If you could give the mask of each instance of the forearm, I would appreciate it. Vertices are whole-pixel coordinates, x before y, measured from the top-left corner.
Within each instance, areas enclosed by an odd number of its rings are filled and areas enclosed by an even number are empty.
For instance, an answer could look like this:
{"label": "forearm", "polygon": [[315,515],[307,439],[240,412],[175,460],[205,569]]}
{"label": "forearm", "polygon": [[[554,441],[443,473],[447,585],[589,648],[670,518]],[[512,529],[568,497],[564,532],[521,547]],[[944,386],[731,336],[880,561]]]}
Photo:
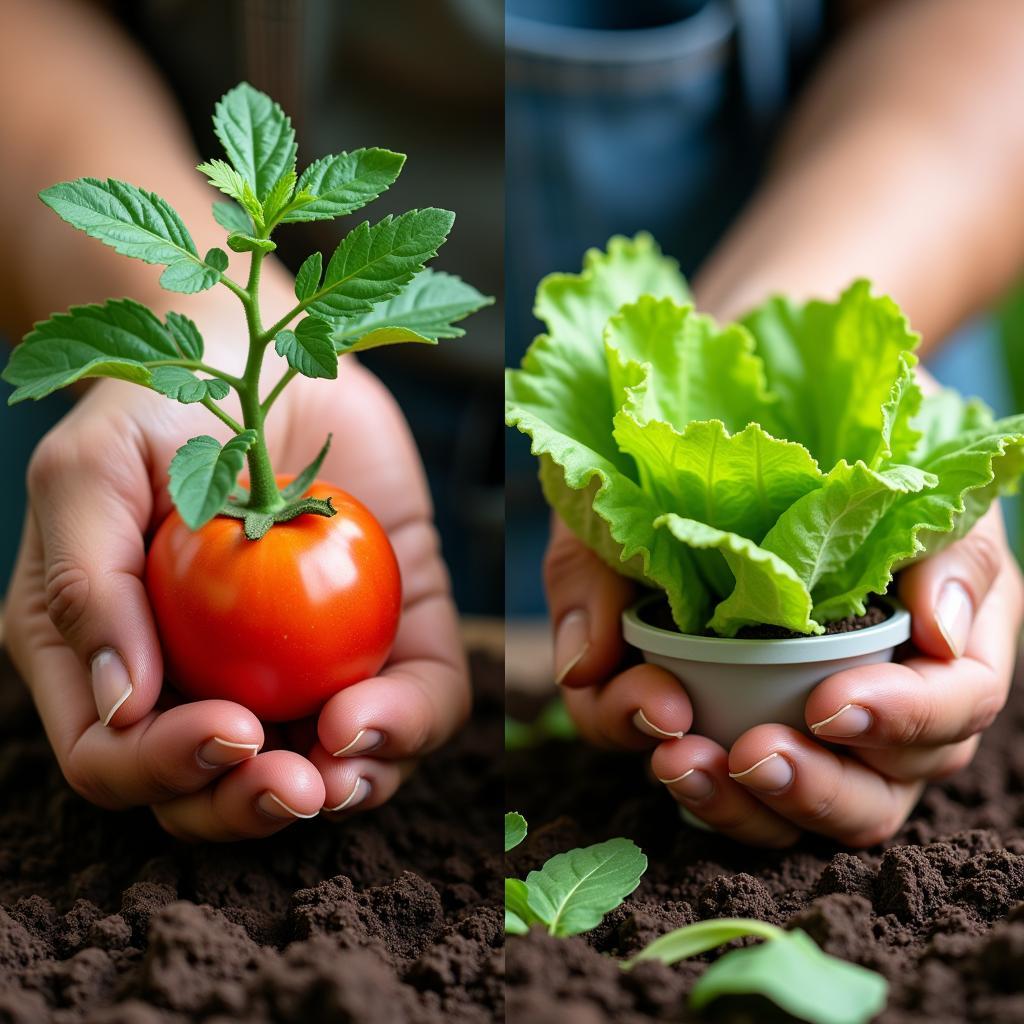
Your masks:
{"label": "forearm", "polygon": [[[221,286],[190,297],[163,291],[158,282],[163,268],[125,258],[86,235],[72,230],[34,197],[39,190],[57,182],[84,176],[119,178],[159,194],[179,212],[201,253],[215,245],[224,248],[224,231],[212,220],[211,201],[217,196],[194,169],[199,160],[174,100],[143,54],[96,7],[72,0],[25,0],[0,5],[0,94],[17,99],[0,107],[0,137],[6,141],[0,164],[5,186],[0,192],[0,218],[13,242],[0,250],[0,327],[13,342],[35,321],[70,305],[129,294],[160,312],[175,308],[193,317],[208,335],[245,329],[238,300]],[[270,314],[287,302],[287,276],[271,259],[263,283]],[[248,257],[231,254],[229,273],[243,278]],[[25,86],[34,80],[44,82],[44,86]]]}
{"label": "forearm", "polygon": [[856,277],[870,277],[881,291],[892,294],[927,341],[935,341],[1010,285],[1024,260],[1024,121],[1015,115],[1015,97],[1024,94],[1024,12],[1015,0],[967,4],[952,0],[913,0],[879,11],[840,44],[802,100],[783,139],[773,173],[698,276],[695,287],[699,304],[724,318],[739,315],[770,293],[783,292],[801,298],[833,295]]}

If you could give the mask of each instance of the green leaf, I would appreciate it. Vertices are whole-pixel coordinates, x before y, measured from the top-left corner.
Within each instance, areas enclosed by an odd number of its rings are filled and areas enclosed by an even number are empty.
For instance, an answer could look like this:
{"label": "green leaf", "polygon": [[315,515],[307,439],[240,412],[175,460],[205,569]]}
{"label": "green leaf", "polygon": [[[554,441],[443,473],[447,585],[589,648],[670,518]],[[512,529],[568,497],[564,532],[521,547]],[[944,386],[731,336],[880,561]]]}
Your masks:
{"label": "green leaf", "polygon": [[519,879],[505,878],[505,914],[506,932],[513,934],[526,934],[531,924],[541,922],[538,917],[530,907],[528,902],[527,885]]}
{"label": "green leaf", "polygon": [[801,306],[776,297],[748,315],[743,322],[756,338],[757,352],[764,361],[770,390],[780,398],[777,408],[784,437],[804,444],[821,465],[830,467],[841,460],[870,462],[876,453],[883,422],[882,408],[888,401],[904,357],[915,349],[920,337],[911,330],[898,306],[888,297],[872,295],[870,283],[861,279],[850,286],[836,302],[812,301]]}
{"label": "green leaf", "polygon": [[695,983],[690,995],[690,1006],[697,1012],[722,995],[762,995],[790,1014],[811,1024],[867,1024],[886,1007],[888,984],[880,974],[825,954],[805,932],[794,930],[764,943],[731,951],[714,962]]}
{"label": "green leaf", "polygon": [[[692,420],[722,420],[729,431],[739,431],[753,421],[770,433],[777,428],[776,399],[767,393],[764,365],[754,351],[754,339],[740,326],[720,328],[709,318],[669,298],[641,297],[638,301],[624,306],[612,316],[604,333],[616,406],[628,402],[640,420],[659,419],[680,429]],[[629,363],[651,366],[642,387],[630,397],[621,392],[622,367]]]}
{"label": "green leaf", "polygon": [[231,439],[222,447],[215,438],[205,435],[193,438],[177,450],[169,469],[169,493],[183,519],[192,530],[197,530],[216,515],[228,497],[244,464],[245,454],[257,438],[256,431],[246,430]]}
{"label": "green leaf", "polygon": [[892,386],[889,397],[882,407],[882,421],[881,440],[876,458],[872,463],[872,468],[877,469],[880,463],[886,460],[905,463],[920,442],[922,435],[913,423],[922,405],[922,394],[914,375],[914,367],[917,361],[916,357],[907,351],[900,354],[900,363],[897,377]]}
{"label": "green leaf", "polygon": [[331,219],[351,213],[374,200],[391,186],[397,178],[405,161],[405,156],[383,149],[369,148],[325,157],[308,166],[299,179],[298,188],[316,196],[315,201],[285,215],[285,222]]}
{"label": "green leaf", "polygon": [[641,484],[660,506],[718,529],[759,541],[794,502],[821,486],[824,476],[803,446],[771,437],[755,422],[731,436],[719,420],[690,422],[681,433],[657,419],[642,424],[627,410],[614,416],[614,436],[622,451],[634,457]]}
{"label": "green leaf", "polygon": [[371,311],[343,320],[334,336],[336,347],[340,353],[362,350],[402,342],[432,343],[440,339],[461,337],[465,332],[454,323],[492,303],[493,299],[485,296],[454,275],[426,269],[415,276],[395,297],[377,304]]}
{"label": "green leaf", "polygon": [[506,853],[523,842],[527,834],[527,824],[525,818],[517,812],[507,812],[504,817],[504,849]]}
{"label": "green leaf", "polygon": [[[225,161],[219,159],[215,159],[198,165],[196,169],[207,176],[209,183],[225,194],[231,196],[243,209],[239,211],[257,223],[263,224],[263,208],[251,185],[238,171]],[[216,217],[218,205],[224,208],[225,204],[214,204],[214,213]],[[251,223],[247,230],[251,230]]]}
{"label": "green leaf", "polygon": [[251,187],[257,198],[263,201],[285,173],[294,168],[297,148],[291,122],[280,106],[263,93],[244,82],[228,92],[216,105],[213,120],[215,131],[234,167]]}
{"label": "green leaf", "polygon": [[306,258],[300,267],[295,279],[295,293],[298,301],[304,301],[312,296],[319,288],[322,275],[322,253],[315,252]]}
{"label": "green leaf", "polygon": [[258,251],[266,253],[275,251],[277,247],[276,243],[269,239],[257,238],[251,235],[237,232],[232,232],[227,239],[228,246],[235,252],[249,252]]}
{"label": "green leaf", "polygon": [[[36,324],[20,345],[15,348],[2,377],[17,388],[8,401],[12,404],[27,399],[38,399],[84,378],[112,377],[150,386],[152,373],[145,363],[179,358],[182,354],[179,331],[185,330],[181,317],[170,330],[147,308],[130,299],[118,299],[103,304],[72,307],[68,312]],[[195,344],[190,336],[187,344]]]}
{"label": "green leaf", "polygon": [[202,359],[204,352],[204,343],[201,335],[195,323],[185,315],[174,312],[168,312],[166,319],[166,325],[178,353],[184,358],[198,361]]}
{"label": "green leaf", "polygon": [[[41,192],[39,197],[66,222],[115,249],[119,253],[152,264],[164,264],[168,266],[160,282],[170,290],[197,291],[213,285],[220,276],[200,259],[193,240],[177,213],[161,197],[120,181],[82,178],[74,181],[57,184]],[[175,287],[183,282],[186,287]]]}
{"label": "green leaf", "polygon": [[287,485],[281,489],[282,497],[288,502],[300,499],[315,481],[323,462],[329,451],[333,435],[328,433],[326,441],[317,455],[311,463]]}
{"label": "green leaf", "polygon": [[275,345],[278,354],[286,358],[290,366],[307,377],[335,379],[338,373],[338,356],[333,345],[331,325],[317,317],[309,316],[300,321],[294,331],[286,329],[276,334]]}
{"label": "green leaf", "polygon": [[[722,637],[733,637],[743,626],[763,624],[775,625],[804,634],[820,634],[824,629],[811,617],[812,599],[808,590],[791,566],[773,553],[738,535],[715,529],[700,522],[669,513],[657,519],[656,525],[664,527],[680,541],[695,550],[720,553],[731,575],[731,593],[729,585],[718,589],[718,593],[729,593],[716,607],[707,627]],[[700,562],[702,571],[709,572],[706,562]]]}
{"label": "green leaf", "polygon": [[177,366],[161,366],[152,369],[150,386],[157,391],[184,404],[200,402],[206,399],[218,400],[226,397],[229,391],[228,383],[216,378],[200,379],[188,368]]}
{"label": "green leaf", "polygon": [[643,961],[657,961],[670,966],[680,961],[716,948],[733,940],[754,936],[771,941],[786,934],[781,928],[756,919],[734,918],[723,918],[703,921],[680,927],[655,939],[635,955],[622,964],[627,971]]}
{"label": "green leaf", "polygon": [[283,173],[272,187],[263,203],[263,216],[265,224],[269,226],[273,224],[288,204],[294,194],[297,176],[293,167]]}
{"label": "green leaf", "polygon": [[218,224],[230,232],[245,235],[251,235],[254,228],[252,220],[248,213],[233,203],[214,201],[213,206],[213,215]]}
{"label": "green leaf", "polygon": [[647,858],[632,841],[621,837],[588,847],[559,854],[549,859],[539,871],[531,871],[526,880],[528,906],[547,926],[551,934],[560,936],[576,934],[596,927],[607,912],[615,908],[636,888],[647,865]]}
{"label": "green leaf", "polygon": [[913,466],[898,465],[876,472],[860,461],[851,466],[844,461],[837,464],[829,473],[822,486],[806,495],[783,512],[762,542],[761,547],[777,554],[793,568],[808,590],[813,590],[822,576],[841,570],[859,550],[876,525],[901,495],[916,493],[937,485],[938,478]]}
{"label": "green leaf", "polygon": [[369,311],[375,303],[394,296],[436,253],[447,237],[455,215],[445,210],[429,208],[410,211],[396,218],[388,217],[371,227],[367,221],[359,225],[342,240],[328,263],[323,281],[308,309],[317,316],[333,321]]}

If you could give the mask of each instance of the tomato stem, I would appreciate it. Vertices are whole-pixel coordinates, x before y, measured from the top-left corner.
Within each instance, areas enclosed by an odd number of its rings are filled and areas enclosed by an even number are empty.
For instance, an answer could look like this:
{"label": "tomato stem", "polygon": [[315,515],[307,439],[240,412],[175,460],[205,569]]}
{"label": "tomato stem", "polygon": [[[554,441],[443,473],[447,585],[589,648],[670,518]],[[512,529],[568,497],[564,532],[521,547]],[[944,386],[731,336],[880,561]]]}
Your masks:
{"label": "tomato stem", "polygon": [[258,249],[251,253],[250,271],[247,286],[239,297],[245,310],[249,341],[247,361],[238,391],[241,404],[244,426],[256,432],[256,440],[248,450],[247,457],[250,476],[250,496],[247,507],[253,512],[270,514],[281,508],[285,503],[277,486],[265,439],[264,424],[265,415],[259,397],[260,377],[264,355],[269,339],[264,336],[259,303],[259,292],[262,262],[265,254]]}

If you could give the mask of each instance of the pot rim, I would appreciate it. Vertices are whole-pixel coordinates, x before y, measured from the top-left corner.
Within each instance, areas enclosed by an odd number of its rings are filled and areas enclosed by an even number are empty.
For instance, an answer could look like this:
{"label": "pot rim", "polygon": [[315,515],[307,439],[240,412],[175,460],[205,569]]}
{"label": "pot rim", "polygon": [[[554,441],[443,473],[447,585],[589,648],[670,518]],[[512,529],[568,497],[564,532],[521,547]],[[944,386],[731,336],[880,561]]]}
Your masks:
{"label": "pot rim", "polygon": [[882,623],[852,632],[784,639],[735,639],[682,634],[650,625],[641,619],[640,610],[665,597],[662,593],[646,595],[622,613],[623,638],[632,645],[646,652],[688,661],[739,665],[772,664],[794,664],[840,660],[890,649],[910,639],[911,619],[906,609],[890,597],[883,599],[893,613]]}

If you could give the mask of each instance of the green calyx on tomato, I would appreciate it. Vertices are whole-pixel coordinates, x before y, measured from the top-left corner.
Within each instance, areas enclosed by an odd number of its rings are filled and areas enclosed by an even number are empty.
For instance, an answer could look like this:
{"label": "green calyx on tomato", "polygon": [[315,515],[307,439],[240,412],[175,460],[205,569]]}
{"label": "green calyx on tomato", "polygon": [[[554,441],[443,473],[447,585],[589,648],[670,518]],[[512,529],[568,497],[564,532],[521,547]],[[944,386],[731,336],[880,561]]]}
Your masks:
{"label": "green calyx on tomato", "polygon": [[[271,98],[242,82],[218,101],[212,122],[228,159],[213,159],[196,168],[232,202],[214,202],[213,216],[227,232],[227,248],[250,257],[245,284],[228,276],[228,254],[216,247],[201,256],[182,218],[159,196],[121,181],[83,178],[46,188],[39,197],[65,221],[127,256],[165,267],[159,282],[168,290],[189,294],[221,285],[238,297],[247,324],[248,354],[243,373],[238,377],[205,363],[203,337],[193,320],[173,311],[163,319],[130,298],[76,307],[37,324],[13,352],[2,377],[16,387],[9,403],[40,398],[84,378],[109,377],[135,382],[181,403],[201,403],[234,434],[225,444],[208,435],[192,438],[178,450],[169,467],[171,497],[184,524],[195,532],[219,516],[241,519],[247,539],[259,541],[277,526],[310,516],[332,518],[337,511],[333,497],[308,494],[331,441],[291,483],[278,484],[265,441],[265,419],[294,376],[336,379],[342,355],[404,342],[431,344],[464,333],[455,323],[492,301],[455,276],[425,269],[451,230],[455,214],[431,207],[360,224],[343,237],[326,264],[318,251],[303,261],[295,280],[296,305],[272,325],[263,325],[259,297],[262,262],[276,247],[270,235],[283,224],[332,219],[352,213],[388,189],[400,173],[406,157],[385,149],[367,148],[322,157],[297,173],[295,135],[289,118]],[[265,356],[271,347],[288,365],[265,395],[260,383]],[[241,414],[233,414],[219,404],[233,391]],[[247,463],[249,488],[236,482]]]}

